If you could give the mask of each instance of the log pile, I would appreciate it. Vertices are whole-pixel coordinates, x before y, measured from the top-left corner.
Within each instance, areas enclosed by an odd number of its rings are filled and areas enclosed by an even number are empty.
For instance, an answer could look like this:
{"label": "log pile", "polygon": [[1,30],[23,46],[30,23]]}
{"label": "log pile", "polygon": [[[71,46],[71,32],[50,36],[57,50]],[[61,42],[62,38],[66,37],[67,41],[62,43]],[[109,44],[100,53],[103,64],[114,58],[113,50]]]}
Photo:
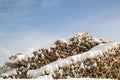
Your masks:
{"label": "log pile", "polygon": [[[59,67],[59,70],[54,71],[55,75],[54,73],[53,78],[58,79],[74,78],[79,78],[83,77],[86,78],[84,77],[95,78],[102,78],[106,79],[104,78],[116,79],[120,79],[120,46],[119,49],[114,48],[105,53],[104,52],[104,56],[98,57],[96,57],[88,58],[82,61],[78,62],[75,64],[71,64],[61,67]],[[48,75],[50,74],[46,74],[44,75]]]}
{"label": "log pile", "polygon": [[[33,55],[35,56],[30,57],[29,56],[27,60],[23,60],[19,61],[19,60],[13,63],[9,63],[11,62],[7,63],[6,61],[6,65],[12,66],[12,67],[16,66],[14,67],[19,67],[23,66],[28,68],[29,66],[29,69],[33,69],[40,68],[40,67],[45,65],[51,62],[55,61],[59,58],[65,58],[69,56],[76,55],[76,54],[84,52],[89,50],[95,46],[101,43],[105,43],[106,42],[102,40],[100,41],[95,41],[94,38],[87,33],[83,33],[82,35],[76,34],[66,42],[62,40],[60,40],[60,39],[55,42],[55,47],[52,47],[51,45],[50,50],[48,49],[40,49],[36,51],[33,52]],[[16,56],[11,56],[14,57],[16,58]]]}
{"label": "log pile", "polygon": [[[27,72],[28,70],[32,70],[40,68],[43,66],[55,61],[59,59],[60,58],[64,59],[65,58],[85,52],[89,50],[95,46],[99,45],[100,44],[108,43],[110,41],[108,41],[101,39],[96,40],[96,39],[87,33],[82,33],[84,34],[76,34],[72,37],[69,39],[65,41],[61,39],[59,39],[53,44],[56,46],[50,46],[49,49],[40,49],[36,51],[33,52],[33,56],[32,57],[28,57],[25,59],[19,60],[12,62],[6,62],[5,64],[10,67],[12,68],[16,68],[16,70],[15,74],[5,75],[3,75],[3,78],[28,78],[27,76]],[[53,75],[53,78],[57,79],[59,78],[64,79],[62,78],[73,77],[96,77],[97,79],[97,76],[94,76],[94,74],[88,76],[87,74],[88,74],[87,70],[85,68],[85,70],[81,68],[79,73],[75,71],[78,70],[80,66],[81,62],[78,62],[80,63],[67,65],[63,67],[60,67],[60,71],[55,71],[55,73],[57,74]],[[86,59],[88,60],[82,62],[84,65],[86,61],[89,60],[89,63],[92,63],[87,66],[89,66],[93,65],[92,62],[92,61],[96,60],[95,61],[99,59],[100,58],[93,58],[89,59]],[[18,54],[16,55],[14,55],[8,58],[12,59],[14,58],[16,59]],[[96,70],[99,68],[93,67],[94,69],[92,70]],[[102,62],[98,62],[102,65],[104,63]],[[104,59],[104,60],[108,58],[103,57]],[[92,72],[91,68],[89,72]],[[62,71],[62,74],[58,72]],[[23,55],[21,54],[19,53],[19,55]],[[113,78],[115,77],[111,77],[109,78]],[[46,76],[48,74],[47,72]],[[120,72],[116,72],[119,73],[120,73]],[[113,51],[115,51],[114,49]],[[109,56],[108,54],[107,56]],[[75,68],[76,66],[76,70]],[[118,52],[119,54],[119,51]],[[97,62],[96,63],[97,65]],[[108,66],[108,63],[107,64]]]}

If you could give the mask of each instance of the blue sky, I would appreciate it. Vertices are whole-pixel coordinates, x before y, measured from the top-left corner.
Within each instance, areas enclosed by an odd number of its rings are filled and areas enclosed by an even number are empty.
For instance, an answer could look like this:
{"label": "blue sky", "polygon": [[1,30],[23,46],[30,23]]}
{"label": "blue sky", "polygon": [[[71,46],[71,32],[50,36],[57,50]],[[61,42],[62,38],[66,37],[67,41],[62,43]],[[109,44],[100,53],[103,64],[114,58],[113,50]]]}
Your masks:
{"label": "blue sky", "polygon": [[35,49],[38,49],[42,47],[45,47],[52,43],[57,39],[59,38],[63,38],[65,39],[74,34],[78,32],[88,32],[92,35],[98,38],[104,38],[116,41],[120,41],[120,36],[119,38],[120,30],[120,0],[0,0],[0,66],[6,60],[9,55],[14,54],[18,52],[29,52]]}

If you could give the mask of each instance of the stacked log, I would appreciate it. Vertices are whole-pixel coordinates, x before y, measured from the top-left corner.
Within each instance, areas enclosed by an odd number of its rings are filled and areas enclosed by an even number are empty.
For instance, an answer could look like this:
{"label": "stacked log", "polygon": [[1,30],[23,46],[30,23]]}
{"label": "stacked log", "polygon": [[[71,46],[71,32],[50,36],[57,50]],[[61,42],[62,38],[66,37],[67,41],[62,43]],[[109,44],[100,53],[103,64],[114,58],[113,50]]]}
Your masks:
{"label": "stacked log", "polygon": [[[50,45],[49,49],[40,49],[36,51],[33,52],[33,56],[32,57],[28,57],[27,59],[18,60],[15,62],[6,62],[6,65],[10,66],[12,68],[17,68],[16,73],[17,74],[12,74],[8,76],[4,76],[4,78],[27,78],[26,74],[28,70],[31,70],[41,68],[43,66],[55,61],[60,58],[66,58],[70,56],[71,56],[85,52],[89,50],[95,46],[102,43],[106,43],[109,41],[102,40],[102,39],[98,41],[99,40],[95,40],[95,38],[91,36],[87,33],[82,33],[84,34],[76,34],[72,37],[66,41],[59,39],[53,44],[56,46],[52,47]],[[10,57],[10,59],[13,58],[17,58],[16,55],[14,55]],[[52,77],[56,78],[55,76]],[[63,78],[65,77],[60,77]]]}
{"label": "stacked log", "polygon": [[[105,78],[109,79],[107,78],[112,79],[120,79],[120,46],[119,49],[114,48],[110,50],[109,51],[104,53],[104,56],[100,56],[96,57],[88,58],[82,61],[78,62],[75,64],[69,64],[65,66],[59,67],[59,70],[54,71],[54,73],[56,74],[52,75],[54,79],[59,79],[74,78],[83,78],[87,77],[92,78],[104,78],[105,80]],[[44,75],[48,75],[50,74],[46,74]]]}
{"label": "stacked log", "polygon": [[[14,67],[14,66],[17,67],[22,67],[20,66],[28,67],[29,65],[31,66],[30,69],[36,69],[37,67],[40,68],[40,67],[49,63],[55,61],[59,58],[65,58],[69,56],[75,55],[89,50],[95,46],[101,43],[103,42],[101,42],[95,41],[93,37],[89,35],[87,34],[89,33],[83,33],[82,35],[76,34],[71,38],[70,38],[68,42],[66,42],[62,40],[60,40],[60,39],[55,42],[55,47],[50,47],[50,50],[46,49],[40,49],[36,51],[33,52],[33,55],[35,56],[30,57],[26,60],[23,60],[15,62],[14,61],[13,66],[12,64],[13,63],[10,63],[9,64],[11,64],[11,65],[8,66],[10,66]],[[8,62],[7,64],[6,62],[6,65],[8,65]],[[17,57],[15,56],[14,56],[15,58]]]}

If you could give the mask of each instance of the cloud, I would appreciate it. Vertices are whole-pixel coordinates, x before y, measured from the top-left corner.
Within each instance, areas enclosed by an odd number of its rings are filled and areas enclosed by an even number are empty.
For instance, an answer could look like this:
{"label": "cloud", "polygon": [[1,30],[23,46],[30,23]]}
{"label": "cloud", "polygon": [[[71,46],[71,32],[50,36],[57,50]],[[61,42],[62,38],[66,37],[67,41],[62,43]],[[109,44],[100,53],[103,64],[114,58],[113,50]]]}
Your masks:
{"label": "cloud", "polygon": [[[52,8],[56,8],[59,4],[60,0],[39,0],[41,1],[37,0],[10,0],[12,1],[8,0],[0,0],[0,23],[5,25],[6,24],[7,26],[8,22],[10,25],[11,23],[19,21],[19,22],[24,20],[27,21],[28,21],[27,18],[24,17],[26,17],[32,15],[33,15],[33,11],[36,10],[40,9],[39,10],[43,8],[48,8],[46,9]],[[20,20],[23,18],[25,18],[26,19]]]}
{"label": "cloud", "polygon": [[[0,18],[3,14],[3,18],[5,15],[6,17],[11,16],[19,16],[23,15],[21,16],[29,14],[30,12],[29,8],[34,7],[32,6],[36,3],[38,3],[33,0],[10,0],[12,1],[8,0],[0,0],[0,9],[1,7],[0,12]],[[6,7],[7,7],[7,8],[6,9]]]}
{"label": "cloud", "polygon": [[89,14],[82,19],[81,20],[77,14],[77,18],[78,16],[77,20],[76,17],[72,19],[70,20],[72,21],[68,21],[69,23],[65,26],[68,26],[72,29],[78,31],[87,31],[93,35],[97,37],[97,36],[102,37],[108,39],[115,40],[119,41],[120,39],[118,36],[120,36],[117,34],[120,34],[120,21],[119,23],[120,19],[120,11],[117,6],[113,6],[115,7],[106,8],[98,12],[93,14]]}
{"label": "cloud", "polygon": [[46,8],[51,7],[57,7],[59,4],[60,0],[42,0],[41,5],[41,6]]}
{"label": "cloud", "polygon": [[41,3],[39,4],[43,7],[49,7],[54,6],[54,7],[58,5],[60,1],[61,0],[39,0],[41,1],[37,0],[10,0],[12,1],[8,0],[0,0],[0,6],[4,7],[2,6],[16,7],[28,7],[29,5],[29,7],[34,5],[35,4]]}
{"label": "cloud", "polygon": [[0,6],[9,6],[13,7],[18,6],[28,6],[34,3],[32,2],[35,0],[10,0],[12,1],[8,0],[0,0]]}
{"label": "cloud", "polygon": [[[7,33],[4,37],[3,35],[3,38],[0,42],[0,44],[3,46],[0,46],[0,53],[5,54],[11,54],[9,55],[14,54],[20,52],[26,53],[30,53],[34,50],[36,50],[40,48],[48,46],[50,44],[55,40],[56,40],[56,38],[55,34],[54,34],[47,32],[42,31],[44,30],[40,30],[34,29],[36,30],[30,29],[26,31],[27,30],[24,30],[16,32],[11,33],[13,32],[9,33],[11,34]],[[8,40],[9,38],[9,42]],[[8,34],[10,35],[7,35]]]}

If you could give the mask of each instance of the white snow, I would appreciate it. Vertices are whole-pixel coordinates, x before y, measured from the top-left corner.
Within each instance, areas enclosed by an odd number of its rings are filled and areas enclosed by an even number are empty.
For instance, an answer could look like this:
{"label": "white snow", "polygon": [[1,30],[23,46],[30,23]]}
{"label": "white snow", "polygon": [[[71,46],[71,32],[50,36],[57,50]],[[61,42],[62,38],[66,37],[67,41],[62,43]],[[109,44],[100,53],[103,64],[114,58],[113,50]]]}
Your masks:
{"label": "white snow", "polygon": [[82,36],[84,33],[85,32],[81,33],[77,32],[79,33],[74,34],[77,35],[78,35]]}
{"label": "white snow", "polygon": [[8,76],[12,74],[17,74],[16,71],[16,69],[13,69],[11,70],[1,74],[1,76]]}
{"label": "white snow", "polygon": [[1,76],[0,79],[3,79]]}
{"label": "white snow", "polygon": [[80,66],[80,68],[84,69],[85,67],[83,61]]}
{"label": "white snow", "polygon": [[97,65],[96,61],[93,65],[95,68]]}
{"label": "white snow", "polygon": [[93,38],[95,42],[97,42],[101,43],[102,42],[98,39],[94,37]]}
{"label": "white snow", "polygon": [[77,35],[81,36],[85,33],[79,33],[79,32],[75,34],[70,36],[68,39],[68,40],[72,38]]}
{"label": "white snow", "polygon": [[66,43],[68,44],[67,40],[63,39],[59,39],[61,42]]}
{"label": "white snow", "polygon": [[34,79],[46,79],[44,80],[48,79],[52,79],[53,80],[53,79],[50,75],[46,75],[44,76],[40,76]]}
{"label": "white snow", "polygon": [[21,54],[16,54],[15,57],[13,57],[9,60],[5,62],[15,63],[15,62],[23,60],[28,59],[28,57],[32,57],[34,55],[32,53],[28,54],[30,53],[19,53]]}
{"label": "white snow", "polygon": [[69,80],[118,80],[116,79],[103,79],[97,78],[99,79],[95,78],[69,78]]}
{"label": "white snow", "polygon": [[63,70],[64,69],[60,69],[59,72],[59,74],[62,74]]}
{"label": "white snow", "polygon": [[42,59],[44,59],[45,58],[44,54],[41,54]]}
{"label": "white snow", "polygon": [[73,63],[79,62],[77,61],[81,61],[87,58],[98,56],[102,56],[104,52],[105,52],[115,47],[116,48],[118,48],[120,46],[120,42],[109,42],[111,43],[101,44],[95,47],[88,51],[81,54],[76,55],[68,57],[64,59],[59,59],[56,61],[42,67],[40,69],[30,70],[27,72],[27,77],[30,77],[35,78],[40,76],[43,72],[43,71],[47,71],[50,72],[50,76],[56,69],[56,67],[63,66],[67,65],[65,64],[70,64],[72,60]]}
{"label": "white snow", "polygon": [[56,46],[54,43],[50,45],[51,48],[55,48]]}

